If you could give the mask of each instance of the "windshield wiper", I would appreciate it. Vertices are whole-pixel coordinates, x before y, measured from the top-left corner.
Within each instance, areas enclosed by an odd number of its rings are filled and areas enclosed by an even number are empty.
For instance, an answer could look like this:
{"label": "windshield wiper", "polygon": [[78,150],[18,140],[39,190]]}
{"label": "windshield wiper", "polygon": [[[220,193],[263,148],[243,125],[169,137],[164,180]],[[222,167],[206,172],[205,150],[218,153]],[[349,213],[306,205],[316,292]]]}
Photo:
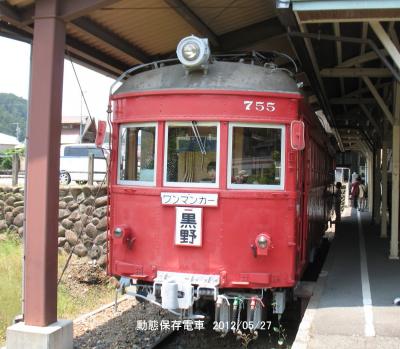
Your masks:
{"label": "windshield wiper", "polygon": [[200,134],[197,126],[197,122],[196,121],[192,121],[192,129],[199,147],[202,155],[206,155],[206,151],[205,146],[202,142]]}

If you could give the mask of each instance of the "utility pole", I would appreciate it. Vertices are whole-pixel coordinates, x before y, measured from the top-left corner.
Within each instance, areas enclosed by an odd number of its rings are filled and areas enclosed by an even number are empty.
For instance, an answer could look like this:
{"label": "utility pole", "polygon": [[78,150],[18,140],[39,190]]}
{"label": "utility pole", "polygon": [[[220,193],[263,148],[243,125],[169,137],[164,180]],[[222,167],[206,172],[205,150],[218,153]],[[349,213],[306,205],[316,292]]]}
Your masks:
{"label": "utility pole", "polygon": [[11,124],[16,125],[16,137],[19,141],[19,137],[21,132],[21,128],[19,126],[19,122],[16,122]]}

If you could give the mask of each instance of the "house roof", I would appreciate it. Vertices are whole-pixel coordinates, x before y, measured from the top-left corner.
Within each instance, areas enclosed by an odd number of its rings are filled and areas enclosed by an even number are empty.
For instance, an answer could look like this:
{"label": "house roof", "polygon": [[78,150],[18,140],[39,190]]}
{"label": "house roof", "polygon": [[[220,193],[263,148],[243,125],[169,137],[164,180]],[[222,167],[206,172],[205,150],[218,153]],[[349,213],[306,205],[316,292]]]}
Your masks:
{"label": "house roof", "polygon": [[62,118],[62,124],[76,124],[85,123],[85,122],[88,117],[89,116],[73,116],[63,115]]}
{"label": "house roof", "polygon": [[17,145],[21,143],[16,139],[18,138],[2,133],[0,133],[0,144],[3,145]]}

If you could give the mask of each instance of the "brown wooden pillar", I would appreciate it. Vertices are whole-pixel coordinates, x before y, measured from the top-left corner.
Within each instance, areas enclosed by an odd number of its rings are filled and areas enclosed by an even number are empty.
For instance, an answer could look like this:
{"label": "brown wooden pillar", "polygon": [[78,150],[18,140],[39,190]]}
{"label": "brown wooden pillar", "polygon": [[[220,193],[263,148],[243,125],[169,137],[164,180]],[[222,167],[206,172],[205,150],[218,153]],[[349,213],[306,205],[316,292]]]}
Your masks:
{"label": "brown wooden pillar", "polygon": [[57,321],[57,243],[59,179],[59,157],[62,101],[63,69],[65,41],[65,23],[57,17],[59,0],[36,0],[34,26],[30,95],[29,105],[27,163],[26,202],[25,268],[24,283],[24,316],[25,324],[35,326],[46,326]]}

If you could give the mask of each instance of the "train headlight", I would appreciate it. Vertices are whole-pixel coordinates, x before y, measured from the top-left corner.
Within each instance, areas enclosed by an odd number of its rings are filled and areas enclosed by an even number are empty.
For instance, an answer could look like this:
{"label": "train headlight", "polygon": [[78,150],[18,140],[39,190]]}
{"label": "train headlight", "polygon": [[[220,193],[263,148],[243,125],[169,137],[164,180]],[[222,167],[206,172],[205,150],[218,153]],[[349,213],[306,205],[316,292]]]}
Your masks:
{"label": "train headlight", "polygon": [[200,47],[195,43],[190,42],[186,44],[185,44],[182,49],[182,54],[185,59],[189,61],[193,61],[194,60],[199,56],[200,52]]}
{"label": "train headlight", "polygon": [[176,52],[179,60],[186,68],[191,69],[196,69],[201,68],[207,65],[210,55],[210,51],[208,41],[208,39],[199,38],[193,35],[181,40],[178,45]]}
{"label": "train headlight", "polygon": [[263,249],[267,248],[268,244],[268,240],[266,236],[264,235],[259,235],[257,239],[257,244],[259,247]]}
{"label": "train headlight", "polygon": [[117,239],[118,238],[122,237],[123,233],[123,229],[119,227],[118,227],[114,229],[114,235]]}
{"label": "train headlight", "polygon": [[258,234],[255,239],[255,243],[251,245],[253,252],[253,253],[255,257],[260,256],[267,256],[269,252],[270,249],[273,248],[270,235],[267,233],[261,232],[263,233]]}

